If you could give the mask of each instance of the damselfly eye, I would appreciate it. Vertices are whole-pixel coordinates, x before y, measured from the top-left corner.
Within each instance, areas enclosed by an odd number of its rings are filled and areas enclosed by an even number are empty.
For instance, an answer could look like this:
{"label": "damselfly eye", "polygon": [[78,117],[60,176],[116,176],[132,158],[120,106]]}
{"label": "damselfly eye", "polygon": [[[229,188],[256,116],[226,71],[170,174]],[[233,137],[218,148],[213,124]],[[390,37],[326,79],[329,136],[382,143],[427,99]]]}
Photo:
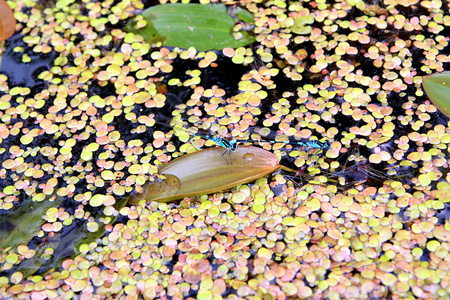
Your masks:
{"label": "damselfly eye", "polygon": [[231,140],[230,143],[230,148],[232,151],[236,151],[237,147],[237,141],[235,140]]}

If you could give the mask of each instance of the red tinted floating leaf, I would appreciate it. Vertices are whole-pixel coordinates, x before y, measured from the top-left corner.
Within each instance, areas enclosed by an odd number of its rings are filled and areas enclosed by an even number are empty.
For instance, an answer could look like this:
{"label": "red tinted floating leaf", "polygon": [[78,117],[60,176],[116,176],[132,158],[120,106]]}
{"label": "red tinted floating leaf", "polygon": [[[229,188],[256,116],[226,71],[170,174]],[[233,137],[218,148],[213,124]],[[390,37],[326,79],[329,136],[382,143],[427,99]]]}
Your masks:
{"label": "red tinted floating leaf", "polygon": [[[160,173],[168,177],[166,180],[161,182],[149,182],[144,189],[144,193],[132,197],[129,201],[130,204],[135,204],[144,199],[148,201],[168,202],[178,199],[212,193],[220,191],[245,183],[250,182],[274,172],[280,168],[278,158],[272,153],[257,147],[247,146],[239,146],[235,152],[232,152],[230,158],[226,153],[223,157],[224,148],[220,147],[211,148],[185,155],[160,168]],[[226,159],[230,160],[231,157],[232,164],[227,164]]]}
{"label": "red tinted floating leaf", "polygon": [[6,2],[6,0],[0,0],[0,41],[5,40],[11,37],[15,31],[16,21],[12,10]]}
{"label": "red tinted floating leaf", "polygon": [[446,71],[448,72],[437,73],[423,77],[423,86],[426,93],[429,98],[438,109],[447,116],[450,117],[450,72]]}

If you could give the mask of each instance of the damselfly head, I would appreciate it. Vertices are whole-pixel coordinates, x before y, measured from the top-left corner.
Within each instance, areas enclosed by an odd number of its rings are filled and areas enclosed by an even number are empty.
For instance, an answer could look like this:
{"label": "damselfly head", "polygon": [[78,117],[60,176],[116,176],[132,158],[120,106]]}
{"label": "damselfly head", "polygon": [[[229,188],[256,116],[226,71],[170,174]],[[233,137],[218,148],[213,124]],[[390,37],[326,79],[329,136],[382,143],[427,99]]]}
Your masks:
{"label": "damselfly head", "polygon": [[235,139],[231,140],[230,139],[229,144],[231,151],[234,151],[232,152],[236,151],[237,147],[238,147],[237,140],[233,140]]}

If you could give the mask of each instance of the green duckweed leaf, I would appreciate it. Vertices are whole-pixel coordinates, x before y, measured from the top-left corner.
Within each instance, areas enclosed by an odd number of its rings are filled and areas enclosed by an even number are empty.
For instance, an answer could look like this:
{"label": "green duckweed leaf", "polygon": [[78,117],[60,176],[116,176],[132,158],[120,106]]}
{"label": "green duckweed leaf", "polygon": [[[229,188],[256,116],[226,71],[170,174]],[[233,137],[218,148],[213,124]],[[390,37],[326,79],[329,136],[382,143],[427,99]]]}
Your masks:
{"label": "green duckweed leaf", "polygon": [[294,25],[291,27],[291,31],[295,33],[300,35],[303,34],[307,34],[311,33],[312,29],[312,27],[310,26],[306,26],[309,24],[313,24],[314,22],[314,17],[310,15],[303,15],[305,16],[300,16],[295,19],[294,21]]}
{"label": "green duckweed leaf", "polygon": [[[167,181],[149,182],[147,186],[143,188],[145,192],[130,198],[129,203],[136,204],[141,200],[164,202],[168,202],[178,199],[212,193],[224,190],[240,184],[250,182],[274,172],[280,168],[278,158],[272,153],[257,147],[247,146],[239,146],[235,152],[232,152],[230,157],[226,153],[223,157],[224,148],[220,147],[211,148],[185,155],[175,160],[164,166],[159,170],[161,174],[167,176]],[[232,164],[228,164],[225,158],[231,158]]]}
{"label": "green duckweed leaf", "polygon": [[437,73],[423,77],[423,86],[426,93],[429,98],[438,109],[447,116],[450,117],[450,72],[444,72],[440,73]]}
{"label": "green duckweed leaf", "polygon": [[[248,32],[242,31],[243,37],[238,40],[233,36],[233,27],[235,23],[235,19],[228,15],[228,11],[227,6],[220,4],[200,5],[202,4],[185,4],[178,3],[174,4],[157,5],[143,11],[141,15],[148,24],[144,27],[139,29],[139,22],[132,21],[125,27],[129,31],[143,36],[148,43],[162,42],[164,46],[170,46],[184,48],[195,47],[198,51],[216,50],[220,50],[226,47],[236,48],[247,45],[255,40]],[[237,6],[235,14],[238,19],[248,23],[253,22],[253,15],[249,12]]]}

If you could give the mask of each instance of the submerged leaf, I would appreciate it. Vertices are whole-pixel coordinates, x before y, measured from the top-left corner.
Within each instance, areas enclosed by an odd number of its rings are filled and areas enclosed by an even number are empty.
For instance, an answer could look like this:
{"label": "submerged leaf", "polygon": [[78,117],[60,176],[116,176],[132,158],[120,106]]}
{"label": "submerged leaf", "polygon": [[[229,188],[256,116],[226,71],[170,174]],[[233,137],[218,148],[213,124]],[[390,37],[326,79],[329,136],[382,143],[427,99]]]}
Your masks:
{"label": "submerged leaf", "polygon": [[[237,185],[249,182],[272,173],[280,168],[278,158],[272,153],[257,147],[247,146],[239,146],[236,151],[231,153],[230,157],[224,152],[224,148],[220,147],[211,148],[185,155],[171,162],[160,169],[160,173],[167,176],[167,180],[160,182],[150,182],[146,188],[144,193],[135,196],[128,201],[133,205],[144,199],[148,201],[168,202],[178,199],[212,193],[227,189]],[[157,187],[152,187],[155,183]],[[226,163],[230,161],[230,158],[232,163]],[[174,177],[180,181],[174,180]],[[174,189],[170,192],[170,188]]]}
{"label": "submerged leaf", "polygon": [[6,0],[0,0],[0,41],[5,40],[11,37],[15,31],[16,21],[12,10],[7,3]]}
{"label": "submerged leaf", "polygon": [[423,77],[423,86],[426,93],[429,98],[438,109],[447,116],[450,117],[450,73],[448,70],[447,72],[437,73]]}
{"label": "submerged leaf", "polygon": [[28,243],[40,229],[45,220],[41,218],[50,207],[58,207],[64,198],[59,196],[54,199],[47,198],[42,201],[32,201],[31,198],[22,203],[10,214],[3,215],[0,219],[0,226],[3,230],[0,230],[0,249],[4,249],[8,247],[14,247],[18,245],[27,245]]}
{"label": "submerged leaf", "polygon": [[[14,248],[20,245],[26,245],[36,253],[30,257],[26,257],[18,263],[13,265],[7,270],[8,274],[19,272],[25,277],[29,276],[37,272],[41,274],[46,272],[50,269],[55,269],[61,265],[62,261],[71,256],[79,254],[81,244],[89,244],[104,235],[106,225],[114,223],[119,214],[114,215],[106,214],[105,210],[95,218],[100,227],[94,232],[89,231],[86,224],[66,227],[62,231],[53,232],[53,236],[34,238],[35,234],[41,230],[41,225],[46,222],[42,219],[49,207],[58,207],[64,199],[63,197],[58,197],[52,201],[47,200],[53,197],[50,196],[43,201],[39,202],[34,201],[21,204],[12,214],[1,216],[0,223],[4,229],[0,231],[0,249],[5,249]],[[120,211],[128,202],[128,198],[124,197],[116,202],[113,206],[116,211]]]}
{"label": "submerged leaf", "polygon": [[[162,42],[164,46],[171,46],[183,48],[195,47],[198,51],[205,51],[214,49],[220,50],[226,47],[237,48],[248,44],[254,41],[254,37],[247,32],[242,32],[243,37],[237,41],[233,34],[233,27],[235,23],[235,19],[228,15],[227,7],[222,4],[203,5],[199,4],[185,4],[177,3],[175,4],[156,5],[142,12],[142,16],[147,24],[144,28],[139,28],[139,22],[132,21],[126,26],[127,30],[143,36],[148,43]],[[249,12],[237,6],[235,14],[238,19],[247,22],[253,19],[253,15]]]}

